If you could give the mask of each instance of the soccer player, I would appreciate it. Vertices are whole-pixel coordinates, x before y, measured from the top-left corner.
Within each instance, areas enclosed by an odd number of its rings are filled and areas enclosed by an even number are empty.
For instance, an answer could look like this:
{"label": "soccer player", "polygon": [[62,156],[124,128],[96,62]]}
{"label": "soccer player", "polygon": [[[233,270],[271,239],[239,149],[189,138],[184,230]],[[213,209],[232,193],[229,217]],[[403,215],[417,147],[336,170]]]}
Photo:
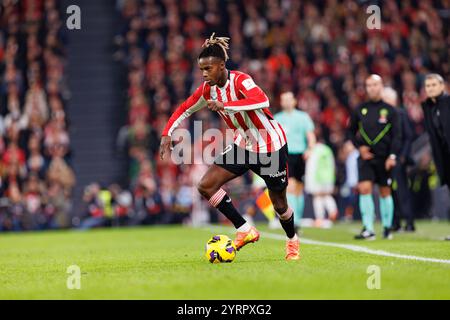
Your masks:
{"label": "soccer player", "polygon": [[401,131],[398,115],[394,107],[382,101],[383,81],[379,75],[372,74],[365,81],[365,87],[369,100],[357,107],[352,116],[349,131],[353,144],[359,149],[358,168],[359,179],[358,188],[360,194],[359,199],[359,206],[364,226],[362,232],[354,238],[371,240],[375,239],[374,225],[375,215],[375,208],[372,193],[374,183],[378,184],[380,195],[380,211],[382,223],[384,228],[383,237],[387,239],[392,239],[391,229],[393,220],[394,206],[391,194],[391,171],[395,166],[400,147]]}
{"label": "soccer player", "polygon": [[289,207],[286,196],[287,181],[287,142],[285,134],[280,124],[274,120],[269,108],[269,100],[265,93],[258,87],[250,76],[242,72],[228,70],[225,65],[228,58],[227,50],[229,38],[223,37],[215,37],[213,32],[211,37],[204,42],[198,60],[198,65],[202,73],[204,81],[187,100],[182,103],[170,118],[162,134],[160,149],[160,156],[162,160],[171,147],[171,136],[176,127],[186,118],[195,112],[205,107],[218,114],[234,132],[234,143],[226,147],[221,155],[217,157],[201,179],[197,187],[200,194],[229,219],[237,229],[235,243],[238,250],[247,244],[258,241],[260,233],[244,219],[234,206],[231,200],[222,187],[227,182],[251,170],[263,178],[269,190],[269,195],[282,226],[287,235],[285,260],[296,260],[300,259],[299,250],[299,240],[295,232],[293,210]]}
{"label": "soccer player", "polygon": [[281,94],[280,101],[283,111],[275,114],[274,118],[282,125],[285,130],[286,135],[289,142],[288,159],[288,172],[289,184],[287,188],[287,197],[290,208],[294,208],[295,215],[294,220],[297,228],[299,228],[304,209],[304,193],[303,195],[305,168],[305,163],[312,151],[316,142],[316,138],[314,132],[314,123],[306,112],[296,109],[297,101],[292,92],[286,92]]}

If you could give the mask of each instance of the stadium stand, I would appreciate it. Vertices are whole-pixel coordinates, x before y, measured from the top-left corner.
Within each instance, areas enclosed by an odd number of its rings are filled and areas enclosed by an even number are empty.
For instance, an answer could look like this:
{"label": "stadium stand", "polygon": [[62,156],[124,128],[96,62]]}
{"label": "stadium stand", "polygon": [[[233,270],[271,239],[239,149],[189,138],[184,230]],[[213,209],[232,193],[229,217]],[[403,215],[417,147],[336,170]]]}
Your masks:
{"label": "stadium stand", "polygon": [[24,230],[68,227],[70,223],[71,192],[75,182],[75,175],[70,166],[70,142],[64,105],[68,92],[65,76],[65,45],[66,35],[63,28],[57,1],[24,0],[26,1],[1,1],[0,36],[0,125],[0,230]]}

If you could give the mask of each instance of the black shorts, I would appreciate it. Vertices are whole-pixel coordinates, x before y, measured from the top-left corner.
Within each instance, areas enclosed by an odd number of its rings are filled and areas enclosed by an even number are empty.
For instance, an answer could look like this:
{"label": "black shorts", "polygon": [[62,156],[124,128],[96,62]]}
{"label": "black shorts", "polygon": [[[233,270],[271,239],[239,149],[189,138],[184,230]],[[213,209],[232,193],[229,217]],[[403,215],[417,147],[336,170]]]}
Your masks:
{"label": "black shorts", "polygon": [[288,173],[288,177],[290,178],[292,177],[299,181],[303,181],[305,173],[305,162],[303,156],[303,154],[288,154],[288,166],[289,168]]}
{"label": "black shorts", "polygon": [[360,156],[358,159],[358,168],[359,182],[366,181],[370,181],[375,183],[381,186],[391,186],[392,182],[391,171],[387,171],[385,168],[385,163],[386,159],[377,158],[370,160],[363,160]]}
{"label": "black shorts", "polygon": [[288,165],[287,144],[277,151],[269,153],[257,153],[249,151],[239,147],[235,144],[231,144],[225,148],[225,149],[214,161],[215,164],[239,176],[250,170],[260,176],[265,182],[269,190],[276,191],[282,191],[288,186]]}

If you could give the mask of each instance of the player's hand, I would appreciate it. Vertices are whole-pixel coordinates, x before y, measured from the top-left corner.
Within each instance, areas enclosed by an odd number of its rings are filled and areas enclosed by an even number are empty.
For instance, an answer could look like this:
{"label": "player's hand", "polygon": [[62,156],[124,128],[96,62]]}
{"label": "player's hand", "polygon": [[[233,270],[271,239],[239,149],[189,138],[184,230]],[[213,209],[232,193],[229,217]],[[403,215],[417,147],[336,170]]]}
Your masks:
{"label": "player's hand", "polygon": [[385,168],[388,172],[389,171],[393,168],[395,167],[396,163],[396,159],[392,158],[388,158],[385,163]]}
{"label": "player's hand", "polygon": [[366,146],[361,146],[359,149],[360,155],[363,160],[370,160],[374,158],[374,154],[371,152],[370,151],[370,147]]}
{"label": "player's hand", "polygon": [[207,102],[207,106],[210,110],[215,111],[220,111],[224,110],[224,106],[222,102],[215,100],[208,100]]}
{"label": "player's hand", "polygon": [[160,146],[160,156],[161,160],[165,160],[164,159],[165,154],[170,150],[174,150],[173,149],[171,145],[172,142],[171,137],[167,136],[162,136]]}

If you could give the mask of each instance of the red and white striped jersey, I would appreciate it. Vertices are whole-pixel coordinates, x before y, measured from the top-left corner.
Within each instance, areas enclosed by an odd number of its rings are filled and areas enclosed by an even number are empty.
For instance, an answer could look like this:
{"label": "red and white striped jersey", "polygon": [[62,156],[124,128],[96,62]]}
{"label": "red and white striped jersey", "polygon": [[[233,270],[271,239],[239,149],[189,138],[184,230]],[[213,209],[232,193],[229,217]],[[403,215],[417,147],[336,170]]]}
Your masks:
{"label": "red and white striped jersey", "polygon": [[170,136],[183,120],[195,112],[207,106],[207,100],[217,100],[223,102],[224,106],[224,111],[217,111],[221,117],[234,132],[234,143],[241,147],[253,152],[264,153],[277,151],[286,144],[287,140],[283,129],[279,123],[275,120],[269,109],[269,100],[265,93],[257,86],[249,75],[238,71],[230,71],[225,87],[211,86],[206,82],[199,86],[192,95],[179,106],[170,118],[163,131],[162,135]]}

